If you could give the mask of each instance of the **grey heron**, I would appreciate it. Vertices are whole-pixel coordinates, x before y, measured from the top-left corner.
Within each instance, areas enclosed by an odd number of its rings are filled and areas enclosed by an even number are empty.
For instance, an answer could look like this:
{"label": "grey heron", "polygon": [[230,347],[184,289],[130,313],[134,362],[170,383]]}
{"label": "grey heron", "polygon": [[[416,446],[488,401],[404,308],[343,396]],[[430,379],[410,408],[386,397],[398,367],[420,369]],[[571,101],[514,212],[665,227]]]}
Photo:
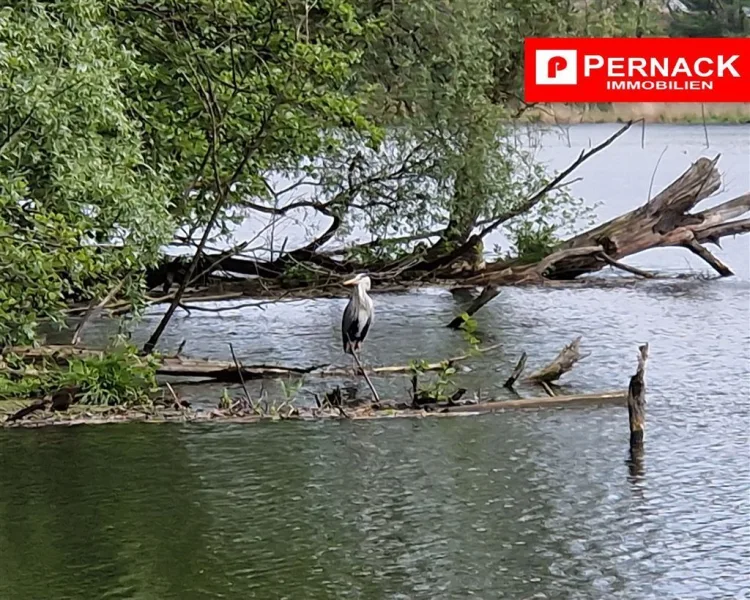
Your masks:
{"label": "grey heron", "polygon": [[343,283],[348,286],[354,286],[349,302],[345,309],[342,320],[342,340],[344,352],[348,354],[357,355],[371,325],[374,314],[373,302],[367,293],[371,286],[371,279],[365,274],[359,274]]}
{"label": "grey heron", "polygon": [[342,339],[344,352],[350,354],[366,381],[376,402],[381,402],[378,394],[363,367],[360,361],[359,356],[361,345],[365,338],[372,323],[374,312],[373,302],[367,293],[371,286],[371,279],[365,274],[359,274],[343,283],[348,286],[354,286],[351,297],[345,309],[342,320]]}

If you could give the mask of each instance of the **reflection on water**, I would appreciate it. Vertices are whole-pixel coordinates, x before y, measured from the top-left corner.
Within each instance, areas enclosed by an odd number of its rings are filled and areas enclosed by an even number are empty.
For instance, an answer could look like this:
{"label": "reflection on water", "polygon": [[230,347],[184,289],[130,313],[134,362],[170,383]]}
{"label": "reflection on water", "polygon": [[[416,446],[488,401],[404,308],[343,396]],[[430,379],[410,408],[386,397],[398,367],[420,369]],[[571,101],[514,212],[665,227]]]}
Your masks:
{"label": "reflection on water", "polygon": [[[624,387],[635,368],[637,345],[650,341],[646,446],[641,462],[633,464],[627,452],[627,413],[619,408],[512,413],[470,418],[352,423],[174,426],[136,425],[0,433],[0,600],[83,598],[191,599],[300,598],[431,599],[435,598],[698,599],[750,597],[750,455],[750,282],[744,277],[724,281],[643,282],[635,287],[563,289],[508,288],[478,314],[479,336],[497,349],[467,363],[471,370],[460,375],[461,384],[496,396],[522,350],[529,353],[529,369],[553,357],[562,345],[582,334],[584,351],[592,353],[565,379],[568,390],[587,391]],[[246,363],[345,364],[337,329],[345,301],[335,298],[175,318],[162,345],[173,350],[185,339],[185,355],[229,358],[229,341]],[[403,364],[414,358],[437,359],[461,353],[462,336],[444,327],[465,300],[440,290],[376,297],[377,317],[364,351],[371,364]],[[639,203],[621,177],[622,189],[607,183],[624,164],[602,161],[601,195],[612,195],[620,205],[605,209],[620,212]],[[748,266],[748,239],[727,242],[723,258],[740,272]],[[409,382],[398,377],[375,381],[384,396],[404,394]],[[187,391],[195,402],[216,403],[219,389],[195,387]],[[87,334],[89,343],[103,342],[112,332],[111,324],[96,323]],[[157,311],[148,315],[134,336],[141,342],[160,317]],[[303,402],[326,383],[308,381],[300,394]],[[721,162],[738,165],[737,150],[730,147]],[[748,173],[747,164],[732,171],[735,185]],[[668,267],[683,269],[682,253]]]}
{"label": "reflection on water", "polygon": [[699,598],[741,597],[750,551],[746,540],[748,479],[743,420],[718,415],[688,429],[680,420],[652,419],[643,473],[633,479],[626,464],[625,415],[618,409],[498,415],[448,420],[246,427],[219,426],[175,427],[141,426],[49,431],[14,431],[0,439],[3,462],[0,483],[0,597],[18,600],[45,598],[464,598],[472,594],[481,598]]}

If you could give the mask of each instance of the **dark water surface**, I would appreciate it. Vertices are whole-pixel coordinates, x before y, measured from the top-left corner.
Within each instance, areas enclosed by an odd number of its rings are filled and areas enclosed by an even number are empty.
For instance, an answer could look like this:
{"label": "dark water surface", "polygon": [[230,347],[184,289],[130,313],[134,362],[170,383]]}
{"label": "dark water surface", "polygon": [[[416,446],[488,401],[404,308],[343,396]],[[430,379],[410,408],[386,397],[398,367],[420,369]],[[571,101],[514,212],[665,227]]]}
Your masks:
{"label": "dark water surface", "polygon": [[[721,255],[740,275],[724,281],[659,281],[609,289],[507,289],[477,316],[482,343],[501,346],[468,365],[460,383],[489,395],[502,395],[500,387],[520,352],[528,351],[530,368],[548,360],[573,337],[583,335],[583,349],[591,354],[564,380],[570,392],[623,388],[634,369],[637,344],[649,341],[647,450],[640,470],[627,465],[627,413],[618,407],[499,414],[473,418],[301,424],[169,426],[133,425],[0,432],[0,600],[85,599],[320,598],[699,599],[750,598],[750,244],[741,238],[727,241]],[[344,300],[320,300],[225,312],[178,315],[165,337],[164,347],[175,347],[186,338],[185,355],[227,357],[229,341],[245,362],[309,364],[331,362],[343,364],[337,331]],[[416,357],[439,359],[461,351],[462,336],[443,327],[464,301],[443,290],[376,296],[377,319],[365,349],[371,364],[398,364]],[[636,137],[586,173],[585,186],[612,200],[601,209],[607,217],[638,205],[650,182],[633,182],[633,173],[655,163],[665,144],[684,146],[690,154],[661,159],[667,182],[701,152],[702,129],[651,128],[645,151]],[[712,151],[722,151],[728,189],[716,201],[737,195],[750,187],[746,127],[711,129]],[[633,263],[663,270],[686,270],[685,252],[669,250],[640,257]],[[573,128],[573,149],[560,141],[559,153],[577,153],[575,136],[606,135],[608,128]],[[197,402],[216,403],[220,390],[196,386],[186,392]],[[383,395],[405,394],[405,378],[376,381]],[[330,382],[308,381],[298,394],[300,403]],[[90,330],[89,341],[103,341],[112,328],[99,323]],[[137,336],[141,340],[160,317],[157,311],[146,318]],[[265,389],[279,397],[282,385],[270,381]],[[690,268],[704,269],[690,258]]]}

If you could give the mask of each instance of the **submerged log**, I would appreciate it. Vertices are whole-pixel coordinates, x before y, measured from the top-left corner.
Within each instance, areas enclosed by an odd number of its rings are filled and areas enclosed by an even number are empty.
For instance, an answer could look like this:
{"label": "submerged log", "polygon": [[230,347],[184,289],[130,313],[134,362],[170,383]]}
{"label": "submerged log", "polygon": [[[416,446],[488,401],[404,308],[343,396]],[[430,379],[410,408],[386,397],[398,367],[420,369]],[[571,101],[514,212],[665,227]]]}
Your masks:
{"label": "submerged log", "polygon": [[463,313],[457,316],[449,323],[447,327],[453,329],[459,329],[464,322],[464,314],[470,317],[486,304],[496,297],[500,292],[496,285],[489,285],[484,287],[480,294],[467,308]]}
{"label": "submerged log", "polygon": [[512,390],[515,383],[524,371],[526,365],[527,357],[527,353],[524,351],[521,356],[510,376],[504,384],[504,387]]}

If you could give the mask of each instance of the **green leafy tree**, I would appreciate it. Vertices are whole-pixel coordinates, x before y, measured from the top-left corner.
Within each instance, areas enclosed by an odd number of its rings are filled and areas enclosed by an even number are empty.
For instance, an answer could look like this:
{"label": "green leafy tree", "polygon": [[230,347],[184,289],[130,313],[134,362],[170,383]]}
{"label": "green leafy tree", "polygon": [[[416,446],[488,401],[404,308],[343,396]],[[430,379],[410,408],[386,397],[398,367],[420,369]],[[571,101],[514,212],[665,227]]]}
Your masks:
{"label": "green leafy tree", "polygon": [[[572,35],[632,35],[653,32],[654,13],[650,6],[638,1],[599,2],[595,10],[586,4],[550,0],[530,3],[523,0],[463,0],[448,3],[417,0],[408,3],[370,2],[360,6],[360,13],[381,23],[381,34],[368,39],[357,73],[370,91],[364,110],[387,131],[386,142],[378,147],[364,147],[355,137],[341,154],[319,163],[320,180],[331,184],[321,186],[314,207],[326,207],[347,179],[348,157],[361,152],[365,158],[352,179],[357,197],[340,216],[337,234],[342,237],[356,227],[369,232],[376,241],[349,252],[349,256],[375,256],[377,247],[388,249],[395,265],[420,257],[414,269],[437,268],[472,250],[472,233],[481,229],[487,234],[515,218],[508,231],[513,236],[521,230],[527,238],[532,230],[518,225],[518,221],[540,222],[535,229],[546,237],[586,213],[586,207],[559,188],[544,195],[530,208],[521,210],[529,197],[548,183],[550,176],[534,157],[534,149],[519,138],[511,121],[522,112],[523,40],[527,36]],[[392,244],[414,249],[414,243],[432,237],[427,251],[417,248],[411,257],[402,258]],[[550,247],[554,240],[545,240],[544,247]]]}
{"label": "green leafy tree", "polygon": [[[122,92],[125,82],[137,72],[134,55],[119,44],[113,28],[104,18],[105,2],[46,2],[31,0],[0,8],[0,224],[0,346],[34,341],[41,320],[61,321],[66,299],[87,298],[106,293],[120,278],[152,262],[171,232],[163,170],[146,164],[141,148],[139,124],[130,117],[128,103]],[[138,279],[131,279],[122,292],[134,298],[139,294]]]}
{"label": "green leafy tree", "polygon": [[361,55],[361,43],[370,31],[369,23],[359,21],[349,1],[332,0],[315,4],[298,0],[261,0],[254,2],[231,0],[156,1],[151,2],[122,0],[109,13],[124,46],[137,50],[139,73],[125,90],[143,132],[144,150],[152,167],[170,172],[173,214],[190,238],[207,223],[222,185],[228,192],[217,224],[231,223],[233,210],[249,197],[270,199],[263,176],[270,168],[281,171],[296,167],[337,144],[336,128],[374,132],[360,113],[360,99],[350,93],[351,69]]}

